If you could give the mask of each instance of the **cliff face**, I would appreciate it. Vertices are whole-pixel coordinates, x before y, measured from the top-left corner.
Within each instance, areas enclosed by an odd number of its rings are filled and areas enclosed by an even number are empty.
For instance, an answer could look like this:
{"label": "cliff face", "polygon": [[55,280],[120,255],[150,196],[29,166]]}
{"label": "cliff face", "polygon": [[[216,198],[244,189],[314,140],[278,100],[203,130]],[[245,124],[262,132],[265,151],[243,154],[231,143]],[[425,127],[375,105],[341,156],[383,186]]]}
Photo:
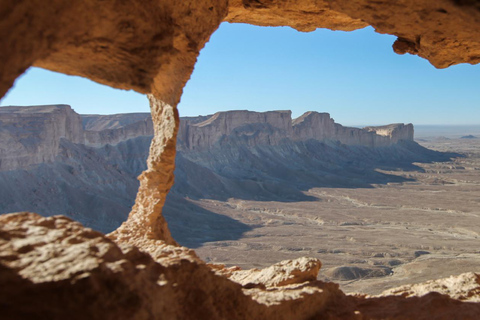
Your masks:
{"label": "cliff face", "polygon": [[125,114],[99,115],[94,114],[82,115],[81,116],[84,129],[90,131],[101,131],[111,129],[117,129],[141,121],[148,119],[151,121],[151,113],[127,113]]}
{"label": "cliff face", "polygon": [[[410,138],[406,129],[412,125],[391,125],[377,130],[385,135],[374,134],[372,127],[367,130],[344,127],[334,122],[327,113],[309,112],[292,121],[290,111],[253,112],[247,111],[230,111],[208,116],[182,118],[177,148],[176,174],[177,178],[166,210],[178,240],[183,242],[186,237],[181,230],[181,221],[195,219],[196,212],[189,212],[187,204],[179,206],[184,196],[220,199],[231,197],[273,199],[302,199],[300,191],[307,186],[321,185],[334,178],[336,185],[349,185],[348,181],[359,174],[349,169],[347,163],[355,160],[360,167],[372,166],[376,159],[400,159],[421,161],[424,151],[414,152],[416,159],[406,156],[409,144],[379,151],[370,146],[389,146],[400,142],[402,137]],[[100,231],[110,232],[124,221],[132,205],[138,186],[137,176],[144,170],[153,132],[153,124],[150,114],[79,115],[66,105],[51,106],[17,107],[0,108],[2,123],[0,129],[4,139],[0,141],[0,165],[0,213],[28,210],[44,215],[64,214]],[[382,176],[372,173],[371,181],[382,182]],[[363,148],[361,153],[348,147],[352,145]]]}
{"label": "cliff face", "polygon": [[0,108],[0,171],[5,170],[11,170],[24,167],[34,164],[49,162],[51,163],[58,154],[60,141],[63,137],[74,143],[84,143],[84,134],[80,116],[73,111],[69,105],[55,105],[53,106],[11,107],[4,107]]}
{"label": "cliff face", "polygon": [[13,170],[24,168],[37,164],[53,162],[60,153],[61,140],[65,139],[72,143],[93,147],[101,147],[108,144],[113,145],[136,137],[153,135],[153,124],[149,114],[117,115],[92,115],[82,116],[78,114],[68,105],[52,105],[50,106],[13,106],[0,108],[0,171]]}
{"label": "cliff face", "polygon": [[412,124],[405,125],[403,124],[391,124],[391,125],[371,127],[363,128],[368,131],[374,132],[378,135],[388,137],[391,141],[395,143],[401,140],[414,140],[414,129]]}
{"label": "cliff face", "polygon": [[337,141],[349,146],[383,147],[390,146],[402,140],[408,140],[413,141],[413,125],[393,124],[382,127],[370,127],[363,129],[348,127],[335,123],[328,113],[308,112],[296,119],[292,120],[290,111],[274,111],[261,113],[248,111],[231,111],[217,113],[209,118],[202,121],[194,119],[182,119],[179,130],[178,139],[180,149],[191,150],[202,150],[212,147],[235,143],[250,145],[278,145],[284,140],[299,141],[315,140],[324,141]]}

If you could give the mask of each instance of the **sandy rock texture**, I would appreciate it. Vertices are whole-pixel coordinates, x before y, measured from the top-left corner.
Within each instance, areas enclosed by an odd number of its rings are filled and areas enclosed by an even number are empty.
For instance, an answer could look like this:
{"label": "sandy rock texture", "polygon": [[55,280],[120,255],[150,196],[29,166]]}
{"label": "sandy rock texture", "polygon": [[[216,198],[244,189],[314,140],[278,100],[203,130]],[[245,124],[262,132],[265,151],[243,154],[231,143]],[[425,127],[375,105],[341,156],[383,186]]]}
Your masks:
{"label": "sandy rock texture", "polygon": [[402,54],[407,53],[418,55],[428,60],[437,68],[444,68],[454,64],[465,62],[475,64],[480,62],[480,48],[477,34],[480,21],[480,5],[478,1],[470,0],[461,1],[449,0],[431,1],[427,0],[413,1],[395,1],[341,0],[331,1],[303,0],[292,1],[270,0],[236,0],[230,2],[229,11],[226,20],[230,22],[238,22],[264,26],[281,26],[288,25],[300,31],[312,31],[318,28],[325,28],[350,31],[372,25],[378,33],[395,34],[398,38],[393,47],[396,53]]}
{"label": "sandy rock texture", "polygon": [[[176,107],[185,84],[191,74],[200,50],[222,21],[243,22],[261,25],[288,25],[303,31],[324,27],[340,30],[351,30],[371,25],[379,32],[397,35],[394,52],[416,54],[429,60],[435,67],[442,68],[462,62],[480,63],[480,13],[478,1],[468,0],[407,0],[401,1],[339,0],[335,1],[299,0],[282,1],[278,0],[190,0],[182,1],[160,0],[48,1],[32,0],[18,1],[2,0],[0,4],[0,96],[4,96],[19,75],[32,65],[68,74],[77,75],[117,88],[135,90],[149,95],[155,134],[151,147],[147,170],[141,175],[138,196],[128,220],[110,238],[118,243],[134,245],[158,260],[183,249],[162,251],[165,245],[175,245],[161,212],[167,194],[173,183],[175,148],[179,119]],[[31,318],[48,313],[53,318],[71,318],[175,318],[190,319],[251,318],[360,318],[384,318],[399,319],[414,318],[451,318],[462,314],[473,319],[478,313],[478,305],[468,305],[436,295],[423,299],[399,300],[395,297],[376,300],[367,300],[357,313],[350,312],[353,305],[329,285],[314,290],[325,292],[320,300],[305,298],[293,299],[286,290],[270,292],[273,311],[256,311],[256,305],[233,282],[209,276],[208,269],[195,262],[194,254],[179,263],[177,267],[156,271],[157,265],[151,261],[153,270],[139,268],[131,259],[150,260],[148,256],[138,252],[132,253],[136,258],[127,258],[125,267],[120,261],[129,255],[100,235],[66,224],[65,229],[42,226],[63,219],[39,220],[30,215],[12,215],[1,219],[13,219],[1,224],[13,229],[2,231],[3,243],[1,271],[3,315],[15,318]],[[71,245],[55,248],[64,238],[51,236],[69,229],[73,244],[91,243],[95,249],[90,246],[66,256]],[[157,295],[154,290],[158,272],[173,277],[167,290]],[[47,264],[45,257],[62,257]],[[90,264],[89,256],[97,257]],[[37,251],[38,244],[46,250]],[[318,297],[313,293],[306,297]]]}
{"label": "sandy rock texture", "polygon": [[[61,216],[46,218],[30,213],[0,215],[0,307],[3,319],[30,319],[34,318],[55,319],[250,319],[274,318],[278,319],[307,318],[319,313],[327,317],[344,314],[353,314],[353,310],[335,310],[328,307],[330,302],[340,303],[349,300],[334,284],[306,283],[288,289],[291,300],[284,304],[274,303],[269,307],[264,303],[257,302],[244,293],[241,286],[213,273],[205,264],[192,261],[190,256],[179,248],[166,245],[158,246],[156,262],[148,255],[131,246],[119,246],[101,234]],[[281,294],[257,290],[251,293],[258,300],[281,299]],[[303,302],[307,303],[311,308],[303,308]]]}
{"label": "sandy rock texture", "polygon": [[[468,319],[474,319],[480,311],[480,305],[453,299],[446,294],[455,296],[464,284],[479,277],[473,274],[437,281],[437,288],[443,287],[446,282],[450,290],[439,290],[443,293],[420,292],[422,285],[400,288],[396,294],[400,291],[416,290],[418,297],[392,296],[379,297],[347,296],[338,289],[338,285],[314,280],[321,264],[317,259],[305,258],[282,262],[266,269],[245,271],[235,281],[242,282],[243,286],[214,273],[209,266],[194,260],[184,249],[163,244],[157,247],[156,259],[132,246],[118,245],[103,235],[62,216],[44,217],[31,213],[24,212],[0,216],[0,308],[3,319],[241,319]],[[478,291],[471,286],[461,293],[468,292],[468,301],[478,301]],[[228,275],[234,279],[238,270]],[[426,284],[424,288],[430,288],[431,284]]]}
{"label": "sandy rock texture", "polygon": [[308,281],[315,281],[322,264],[319,259],[303,257],[295,260],[285,260],[264,269],[237,270],[229,268],[225,270],[225,273],[229,279],[240,284],[245,287],[253,287],[257,286],[272,287],[276,287],[307,282]]}

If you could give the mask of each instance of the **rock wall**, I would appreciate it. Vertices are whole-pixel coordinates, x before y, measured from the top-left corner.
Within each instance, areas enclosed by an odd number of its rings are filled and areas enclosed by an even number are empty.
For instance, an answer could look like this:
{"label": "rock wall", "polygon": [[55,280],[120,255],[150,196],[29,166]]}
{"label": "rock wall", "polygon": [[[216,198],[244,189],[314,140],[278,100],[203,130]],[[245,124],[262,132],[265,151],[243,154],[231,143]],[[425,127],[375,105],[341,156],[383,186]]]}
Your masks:
{"label": "rock wall", "polygon": [[[142,136],[153,136],[153,124],[149,114],[134,114],[128,119],[128,115],[111,115],[107,116],[95,115],[82,116],[78,114],[68,105],[55,105],[47,106],[13,106],[0,108],[0,171],[13,170],[19,169],[42,163],[51,163],[59,155],[61,138],[76,144],[82,144],[92,147],[101,147],[108,144],[115,145],[123,141]],[[89,126],[96,130],[84,130],[85,125]]]}
{"label": "rock wall", "polygon": [[[145,275],[133,283],[136,270],[144,269],[145,264],[126,264],[122,255],[106,254],[108,264],[99,266],[94,272],[85,272],[85,257],[74,254],[68,262],[76,272],[61,273],[66,260],[45,261],[42,254],[27,256],[28,264],[17,264],[12,252],[1,264],[2,302],[9,298],[8,318],[39,318],[44,316],[49,301],[59,301],[49,312],[61,319],[65,314],[82,317],[84,311],[103,319],[122,314],[126,318],[136,313],[124,313],[133,300],[146,307],[138,310],[151,310],[136,293],[148,291],[143,279],[153,279],[159,286],[165,282],[177,284],[170,289],[184,299],[168,299],[169,294],[142,296],[160,309],[142,316],[193,319],[247,318],[259,319],[290,318],[423,319],[477,318],[478,314],[474,304],[467,305],[435,294],[407,300],[388,297],[381,299],[366,299],[358,305],[340,298],[341,294],[322,288],[324,300],[309,300],[307,292],[294,294],[287,289],[277,290],[252,302],[258,295],[242,292],[240,288],[209,274],[198,260],[183,258],[174,250],[166,248],[165,244],[175,244],[161,213],[165,198],[173,183],[176,137],[179,125],[177,106],[184,86],[192,72],[199,52],[222,21],[269,25],[285,25],[307,32],[321,26],[337,30],[351,30],[371,25],[377,32],[396,35],[398,39],[393,46],[394,52],[415,54],[428,59],[435,67],[444,68],[456,63],[480,63],[480,3],[473,0],[412,0],[398,1],[342,0],[331,1],[323,0],[190,0],[74,1],[52,0],[46,5],[38,0],[0,1],[0,45],[5,49],[0,51],[0,96],[4,96],[19,75],[32,65],[68,74],[81,76],[119,89],[132,89],[149,95],[155,134],[150,150],[147,170],[142,174],[137,199],[127,222],[109,237],[118,243],[134,245],[158,261],[170,257],[179,265],[167,270],[159,268],[161,277]],[[99,301],[96,294],[86,294],[100,283],[111,289],[114,275],[122,272],[122,267],[131,270],[121,277],[130,281],[115,287],[114,305],[126,307],[115,314],[103,305],[91,305],[90,301]],[[53,250],[63,243],[47,236],[39,227],[19,243],[33,243],[21,247],[21,255],[30,252],[36,239]],[[33,218],[18,215],[11,220],[12,228],[1,232],[6,246],[17,249],[12,235],[19,235],[14,226],[28,225]],[[89,235],[79,228],[79,234],[68,233],[64,246],[82,241],[81,235]],[[275,304],[269,312],[254,312],[252,305]],[[67,297],[79,308],[71,309],[57,297]],[[39,306],[21,314],[23,308],[32,301],[39,302]],[[58,218],[51,221],[39,221],[39,226],[55,224]],[[29,265],[38,266],[31,274],[23,270]],[[149,261],[141,255],[133,255],[134,261]],[[41,281],[34,274],[51,275]],[[210,290],[200,290],[204,283]],[[81,298],[95,296],[95,300]],[[100,237],[102,243],[110,241]],[[222,306],[226,302],[228,313]],[[64,254],[71,250],[57,251]]]}
{"label": "rock wall", "polygon": [[84,134],[81,122],[80,116],[73,111],[69,105],[55,105],[53,106],[9,107],[0,107],[0,171],[27,167],[29,165],[48,162],[52,162],[57,155],[59,150],[60,141],[63,137],[74,143],[84,143]]}
{"label": "rock wall", "polygon": [[390,124],[392,125],[380,126],[373,127],[371,126],[363,129],[376,133],[377,135],[384,136],[390,138],[393,142],[397,142],[400,140],[414,140],[414,130],[413,125],[409,124],[406,125],[402,124]]}
{"label": "rock wall", "polygon": [[322,141],[331,140],[340,142],[346,145],[357,145],[369,147],[383,147],[390,146],[402,140],[408,140],[413,141],[413,124],[393,124],[382,127],[370,127],[363,129],[343,126],[334,122],[328,113],[308,112],[296,119],[292,120],[290,111],[253,112],[249,111],[230,111],[228,112],[220,112],[206,119],[182,119],[179,130],[178,141],[180,150],[204,150],[215,146],[220,147],[227,144],[242,143],[252,146],[265,145],[279,145],[283,140],[304,141],[311,139]]}

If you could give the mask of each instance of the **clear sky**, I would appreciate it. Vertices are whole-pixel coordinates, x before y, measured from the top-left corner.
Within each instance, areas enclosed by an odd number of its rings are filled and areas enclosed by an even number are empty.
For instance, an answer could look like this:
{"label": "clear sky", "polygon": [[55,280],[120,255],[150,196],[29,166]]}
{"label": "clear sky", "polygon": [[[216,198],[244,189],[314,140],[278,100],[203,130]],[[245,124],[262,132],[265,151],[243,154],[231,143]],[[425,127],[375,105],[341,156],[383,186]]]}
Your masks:
{"label": "clear sky", "polygon": [[[436,69],[425,60],[416,56],[395,54],[391,47],[396,37],[377,34],[370,28],[349,32],[331,31],[322,29],[309,33],[302,33],[290,28],[276,28],[224,23],[202,51],[191,79],[186,86],[179,108],[181,116],[203,115],[225,110],[245,109],[257,111],[280,110],[291,109],[295,118],[307,111],[329,112],[337,122],[347,125],[371,125],[398,122],[411,122],[415,124],[480,124],[480,66],[464,64],[441,70]],[[103,114],[148,111],[147,98],[137,93],[112,89],[81,78],[62,75],[32,67],[15,85],[0,105],[69,104],[81,114],[95,113]]]}

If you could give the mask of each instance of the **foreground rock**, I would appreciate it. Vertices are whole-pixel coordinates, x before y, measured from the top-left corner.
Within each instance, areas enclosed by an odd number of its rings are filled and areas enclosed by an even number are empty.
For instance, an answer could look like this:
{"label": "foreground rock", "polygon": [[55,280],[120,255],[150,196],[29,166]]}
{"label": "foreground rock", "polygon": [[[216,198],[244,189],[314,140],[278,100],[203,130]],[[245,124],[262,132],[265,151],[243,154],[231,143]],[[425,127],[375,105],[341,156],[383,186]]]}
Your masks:
{"label": "foreground rock", "polygon": [[240,284],[244,287],[275,287],[284,286],[292,284],[296,284],[316,280],[322,263],[317,259],[304,257],[299,259],[283,261],[264,269],[258,269],[242,270],[236,267],[226,268],[216,265],[211,265],[212,268],[217,271],[218,274],[226,276],[231,280]]}
{"label": "foreground rock", "polygon": [[448,278],[429,281],[421,284],[407,285],[385,291],[380,296],[392,296],[419,297],[435,292],[446,295],[461,301],[480,302],[480,275],[472,272],[466,273],[456,276],[452,276]]}
{"label": "foreground rock", "polygon": [[[231,277],[245,283],[244,287],[221,276],[215,275],[208,266],[192,259],[187,250],[158,243],[156,259],[132,246],[119,246],[101,234],[61,216],[45,218],[32,213],[17,213],[0,216],[0,308],[3,319],[282,319],[474,319],[480,311],[480,305],[462,302],[437,293],[428,293],[412,299],[401,296],[376,297],[372,298],[345,296],[336,285],[314,280],[321,264],[318,260],[305,258],[283,262],[266,269],[240,273],[234,271]],[[468,279],[479,278],[471,273],[457,278],[446,279],[443,283],[449,283],[449,290],[441,291],[462,300],[477,301],[479,295],[478,284],[472,287]],[[466,283],[470,286],[468,292],[462,291]],[[432,289],[431,284],[425,284],[427,291]],[[422,285],[416,285],[415,289],[418,293]],[[408,291],[404,287],[395,293]]]}
{"label": "foreground rock", "polygon": [[[99,233],[83,227],[67,218],[59,216],[46,218],[30,213],[19,213],[0,216],[0,307],[3,319],[31,319],[36,318],[57,319],[258,319],[271,316],[277,319],[308,318],[317,313],[327,316],[337,314],[349,314],[343,310],[330,310],[325,307],[334,301],[345,301],[349,299],[339,291],[337,286],[314,282],[297,287],[288,289],[289,295],[295,299],[282,305],[274,304],[269,308],[264,304],[256,302],[242,292],[241,286],[213,273],[205,264],[193,261],[188,254],[173,254],[181,249],[163,245],[156,249],[165,253],[164,259],[160,256],[155,260],[149,255],[129,246],[119,246]],[[256,301],[276,299],[282,302],[284,294],[254,291]],[[305,301],[310,308],[304,308]]]}

